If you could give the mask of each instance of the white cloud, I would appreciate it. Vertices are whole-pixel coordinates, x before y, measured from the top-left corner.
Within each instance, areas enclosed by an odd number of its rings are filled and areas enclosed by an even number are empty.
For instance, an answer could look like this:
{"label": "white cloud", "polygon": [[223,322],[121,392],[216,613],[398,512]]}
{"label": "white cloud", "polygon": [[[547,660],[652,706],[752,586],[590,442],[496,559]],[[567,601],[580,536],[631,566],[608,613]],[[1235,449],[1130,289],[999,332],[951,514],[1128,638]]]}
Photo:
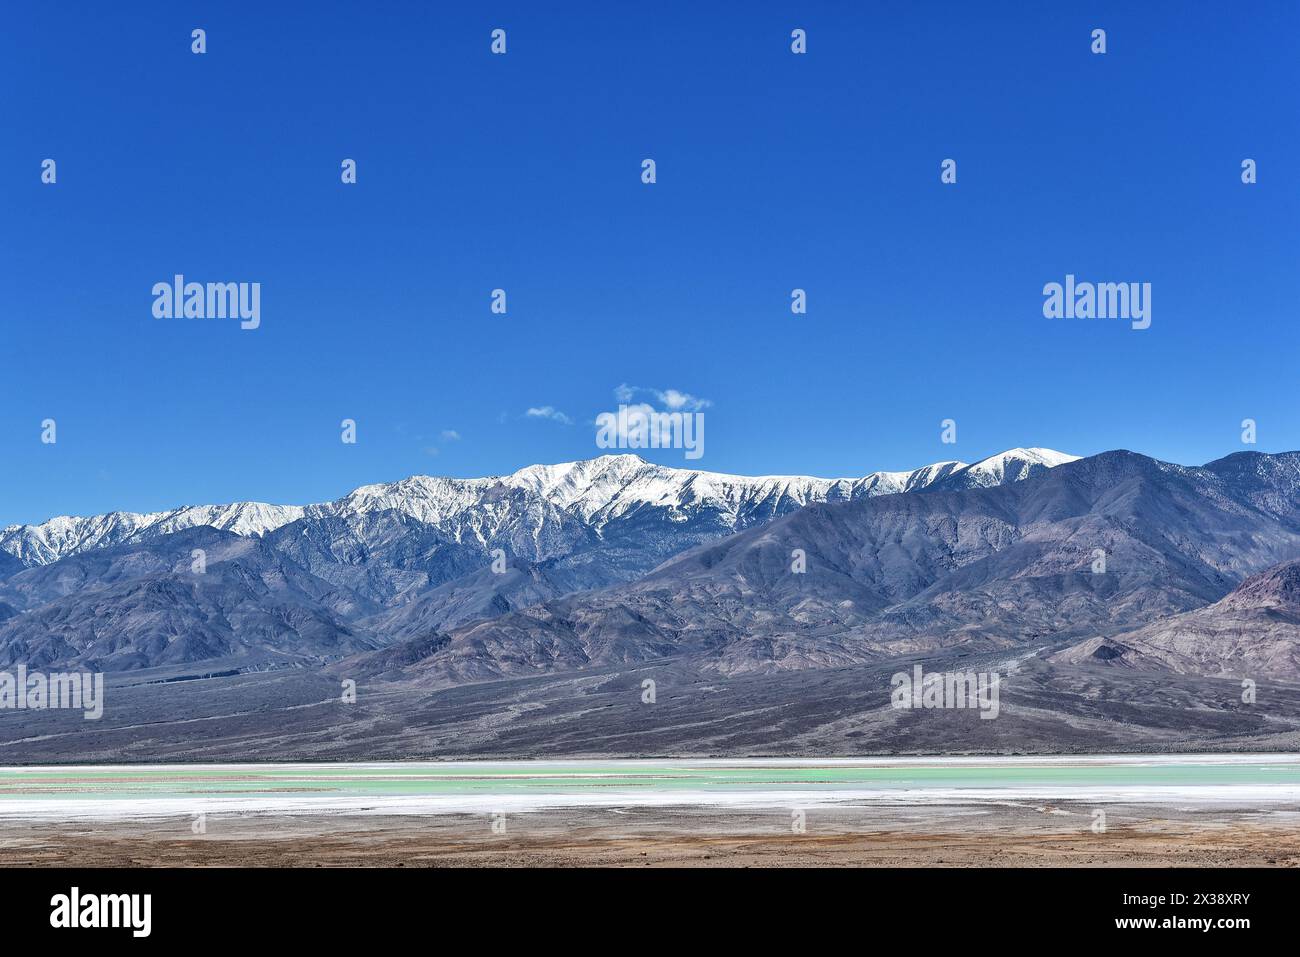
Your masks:
{"label": "white cloud", "polygon": [[571,425],[573,421],[568,415],[548,405],[540,407],[531,407],[525,412],[525,416],[531,418],[537,418],[553,420],[565,425]]}
{"label": "white cloud", "polygon": [[689,394],[673,389],[655,393],[669,409],[675,411],[681,410],[696,411],[706,408],[712,404],[709,400],[698,398]]}
{"label": "white cloud", "polygon": [[447,441],[459,441],[461,438],[460,434],[455,430],[443,430],[441,433],[442,440]]}
{"label": "white cloud", "polygon": [[659,389],[651,387],[632,386],[625,383],[615,388],[614,393],[616,400],[621,404],[628,405],[639,395],[653,396],[666,411],[700,411],[712,405],[711,401],[677,389]]}

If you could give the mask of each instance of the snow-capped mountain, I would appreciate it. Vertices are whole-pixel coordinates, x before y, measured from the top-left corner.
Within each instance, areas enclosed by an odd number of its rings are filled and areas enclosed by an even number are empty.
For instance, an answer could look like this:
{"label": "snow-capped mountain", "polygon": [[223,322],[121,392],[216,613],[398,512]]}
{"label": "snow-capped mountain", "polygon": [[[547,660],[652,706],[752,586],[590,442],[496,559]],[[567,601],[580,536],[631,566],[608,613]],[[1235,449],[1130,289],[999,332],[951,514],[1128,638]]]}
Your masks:
{"label": "snow-capped mountain", "polygon": [[85,551],[163,535],[198,526],[209,526],[246,536],[259,536],[301,517],[304,511],[301,506],[282,506],[251,502],[224,505],[187,506],[167,511],[152,513],[115,512],[89,517],[60,516],[38,525],[13,525],[0,530],[0,550],[15,556],[26,566],[43,565]]}
{"label": "snow-capped mountain", "polygon": [[[1039,740],[1058,752],[1090,742],[1103,727],[1131,729],[1146,700],[1153,746],[1169,748],[1170,713],[1192,713],[1199,739],[1219,744],[1246,728],[1267,748],[1300,717],[1270,711],[1253,723],[1200,676],[1294,681],[1300,673],[1300,453],[1237,453],[1202,466],[1180,466],[1118,449],[1051,468],[1042,453],[858,480],[746,479],[662,469],[629,457],[533,468],[494,480],[415,479],[364,488],[258,535],[197,526],[24,568],[7,552],[0,568],[0,666],[135,674],[114,709],[113,725],[89,737],[42,723],[16,727],[9,743],[23,759],[210,758],[213,740],[237,754],[319,759],[337,742],[339,756],[426,757],[456,747],[475,754],[487,743],[534,755],[603,733],[610,747],[709,749],[721,741],[751,742],[785,720],[792,752],[809,741],[808,715],[825,729],[862,710],[864,680],[889,693],[881,676],[925,657],[936,669],[1023,666],[1010,739],[987,738],[985,751]],[[978,719],[930,739],[900,738],[896,720],[840,740],[843,753],[861,749],[867,732],[875,749],[968,745]],[[663,676],[676,708],[662,723],[647,725],[636,692],[647,673]],[[341,678],[365,681],[368,703],[361,722],[317,705],[333,696]],[[216,516],[245,529],[291,517],[250,509]],[[107,516],[87,537],[126,533],[132,520]]]}
{"label": "snow-capped mountain", "polygon": [[840,501],[922,488],[965,467],[961,462],[944,462],[907,472],[877,472],[858,479],[826,479],[803,476],[742,476],[659,466],[629,453],[554,465],[533,465],[507,476],[468,480],[417,476],[394,483],[365,486],[332,503],[307,507],[308,518],[357,517],[390,510],[447,531],[457,541],[489,542],[532,512],[534,529],[542,524],[542,513],[555,512],[596,530],[645,509],[666,509],[668,522],[681,522],[705,510],[715,513],[720,523],[732,529],[815,502]]}
{"label": "snow-capped mountain", "polygon": [[994,455],[958,470],[944,482],[944,488],[982,488],[1002,485],[1021,480],[1039,472],[1059,465],[1078,460],[1079,456],[1075,456],[1049,449],[1036,448],[1018,448]]}
{"label": "snow-capped mountain", "polygon": [[[425,681],[491,680],[556,668],[588,668],[695,655],[712,672],[733,675],[787,669],[837,667],[891,656],[927,654],[959,648],[978,653],[1055,639],[1119,635],[1099,656],[1116,664],[1156,660],[1186,673],[1270,674],[1290,681],[1300,674],[1300,495],[1300,453],[1242,453],[1198,467],[1173,466],[1131,452],[1114,450],[998,486],[876,497],[849,503],[814,505],[680,554],[632,582],[558,597],[439,630],[448,640],[419,648],[419,661],[404,663]],[[420,640],[429,634],[398,616],[400,633]],[[1094,641],[1063,660],[1078,663],[1096,654]],[[1272,568],[1208,610],[1245,577]],[[1107,556],[1105,574],[1092,568],[1098,548]],[[792,574],[791,555],[805,556],[803,572]],[[402,652],[389,648],[378,659],[382,668]],[[996,461],[1009,476],[1021,470]]]}
{"label": "snow-capped mountain", "polygon": [[[89,517],[60,516],[37,525],[13,525],[0,530],[0,550],[17,558],[25,566],[44,565],[87,550],[150,540],[192,527],[209,526],[246,536],[262,536],[299,521],[340,520],[350,525],[386,512],[435,528],[451,542],[479,544],[505,540],[535,561],[567,552],[563,540],[579,529],[599,536],[611,523],[645,512],[657,513],[665,522],[681,525],[707,513],[720,532],[740,530],[814,502],[841,501],[918,490],[961,477],[961,487],[982,487],[1013,481],[1077,457],[1045,449],[1014,449],[970,465],[956,461],[941,462],[910,471],[879,471],[857,479],[827,479],[804,476],[741,476],[655,465],[629,453],[554,465],[533,465],[506,476],[467,479],[415,476],[391,483],[364,486],[333,502],[301,506],[244,502],[225,505],[190,506],[154,513],[115,512]],[[547,544],[561,526],[570,532]]]}

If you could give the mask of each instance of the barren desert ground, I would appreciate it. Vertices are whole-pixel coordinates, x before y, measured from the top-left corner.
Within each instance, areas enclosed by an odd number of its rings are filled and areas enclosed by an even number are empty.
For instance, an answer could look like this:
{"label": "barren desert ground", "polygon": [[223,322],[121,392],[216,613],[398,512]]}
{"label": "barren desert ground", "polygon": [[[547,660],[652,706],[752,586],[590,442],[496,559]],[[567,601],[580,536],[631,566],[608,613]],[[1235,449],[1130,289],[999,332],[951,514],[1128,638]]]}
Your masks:
{"label": "barren desert ground", "polygon": [[0,768],[0,865],[129,866],[845,866],[1300,866],[1300,758],[1294,755],[1097,755],[1089,757],[778,759],[147,766]]}
{"label": "barren desert ground", "polygon": [[1184,812],[1136,807],[1110,807],[1106,832],[1093,833],[1092,807],[1065,806],[946,808],[942,815],[893,809],[814,811],[807,814],[805,833],[794,833],[788,810],[720,814],[697,810],[633,809],[585,809],[508,815],[504,833],[494,833],[492,818],[483,815],[389,816],[207,816],[205,834],[194,834],[191,817],[132,822],[0,824],[0,866],[312,866],[453,867],[650,866],[881,866],[999,867],[1014,866],[1300,866],[1300,812],[1219,809]]}

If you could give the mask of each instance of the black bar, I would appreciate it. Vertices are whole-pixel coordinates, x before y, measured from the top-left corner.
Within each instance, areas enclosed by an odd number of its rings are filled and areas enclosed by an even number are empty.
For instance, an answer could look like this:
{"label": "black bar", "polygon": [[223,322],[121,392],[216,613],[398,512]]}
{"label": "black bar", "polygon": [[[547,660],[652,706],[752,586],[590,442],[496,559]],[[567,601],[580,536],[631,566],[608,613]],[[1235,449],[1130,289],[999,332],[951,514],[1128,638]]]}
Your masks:
{"label": "black bar", "polygon": [[[1092,940],[1177,941],[1200,938],[1220,946],[1271,937],[1294,929],[1300,874],[1286,869],[759,869],[412,869],[11,869],[0,872],[8,942],[36,938],[175,943],[267,943],[340,945],[412,940],[441,941],[436,950],[516,943],[523,946],[581,946],[581,941],[678,944],[688,923],[703,936],[761,945],[784,933],[846,933],[863,944],[881,945],[898,932],[919,943],[954,942],[994,946],[1023,934],[1042,935],[1023,939],[1047,948]],[[151,894],[149,936],[137,939],[131,928],[52,928],[52,898],[75,887],[81,895]],[[1119,926],[1131,920],[1154,921],[1154,926]],[[1185,922],[1215,921],[1208,930]]]}

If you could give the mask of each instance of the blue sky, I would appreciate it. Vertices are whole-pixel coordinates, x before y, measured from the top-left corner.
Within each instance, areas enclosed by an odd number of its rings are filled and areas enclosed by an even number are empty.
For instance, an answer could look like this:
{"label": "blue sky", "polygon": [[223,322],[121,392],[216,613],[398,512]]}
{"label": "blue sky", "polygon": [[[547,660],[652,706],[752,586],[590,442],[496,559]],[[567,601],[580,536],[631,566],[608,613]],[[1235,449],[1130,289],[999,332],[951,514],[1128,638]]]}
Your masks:
{"label": "blue sky", "polygon": [[[708,399],[705,457],[689,463],[675,450],[646,453],[659,462],[736,472],[853,475],[1037,444],[1085,455],[1120,446],[1191,464],[1240,450],[1240,420],[1257,419],[1260,451],[1300,448],[1295,409],[1299,196],[1291,166],[1300,152],[1300,8],[1291,3],[1230,5],[920,3],[564,5],[564,13],[529,4],[321,4],[306,16],[249,4],[26,5],[8,10],[0,46],[0,232],[5,400],[0,411],[0,523],[231,500],[312,502],[413,473],[479,475],[600,454],[592,422],[625,383]],[[1120,322],[1044,319],[1042,286],[1069,273],[1091,280],[1152,283],[1153,326],[1142,332]],[[262,325],[153,319],[151,287],[178,272],[195,281],[260,281]],[[808,315],[790,314],[790,290],[807,289]],[[508,315],[489,312],[491,289],[507,290]],[[790,53],[792,28],[808,30],[808,54]],[[508,54],[488,52],[494,27],[507,29]],[[957,159],[958,184],[940,184],[940,162]],[[958,444],[939,443],[943,418],[958,421]],[[1092,28],[1107,29],[1107,54],[1089,52]],[[344,157],[358,161],[358,184],[339,182]],[[207,54],[190,53],[192,28],[207,29]],[[1240,162],[1256,159],[1260,182],[1242,185]],[[341,419],[358,421],[356,445],[339,441]],[[57,184],[40,183],[42,159],[57,160]],[[39,442],[44,418],[57,420],[57,444]],[[645,157],[657,160],[657,184],[640,182]],[[524,414],[549,405],[572,424]]]}

